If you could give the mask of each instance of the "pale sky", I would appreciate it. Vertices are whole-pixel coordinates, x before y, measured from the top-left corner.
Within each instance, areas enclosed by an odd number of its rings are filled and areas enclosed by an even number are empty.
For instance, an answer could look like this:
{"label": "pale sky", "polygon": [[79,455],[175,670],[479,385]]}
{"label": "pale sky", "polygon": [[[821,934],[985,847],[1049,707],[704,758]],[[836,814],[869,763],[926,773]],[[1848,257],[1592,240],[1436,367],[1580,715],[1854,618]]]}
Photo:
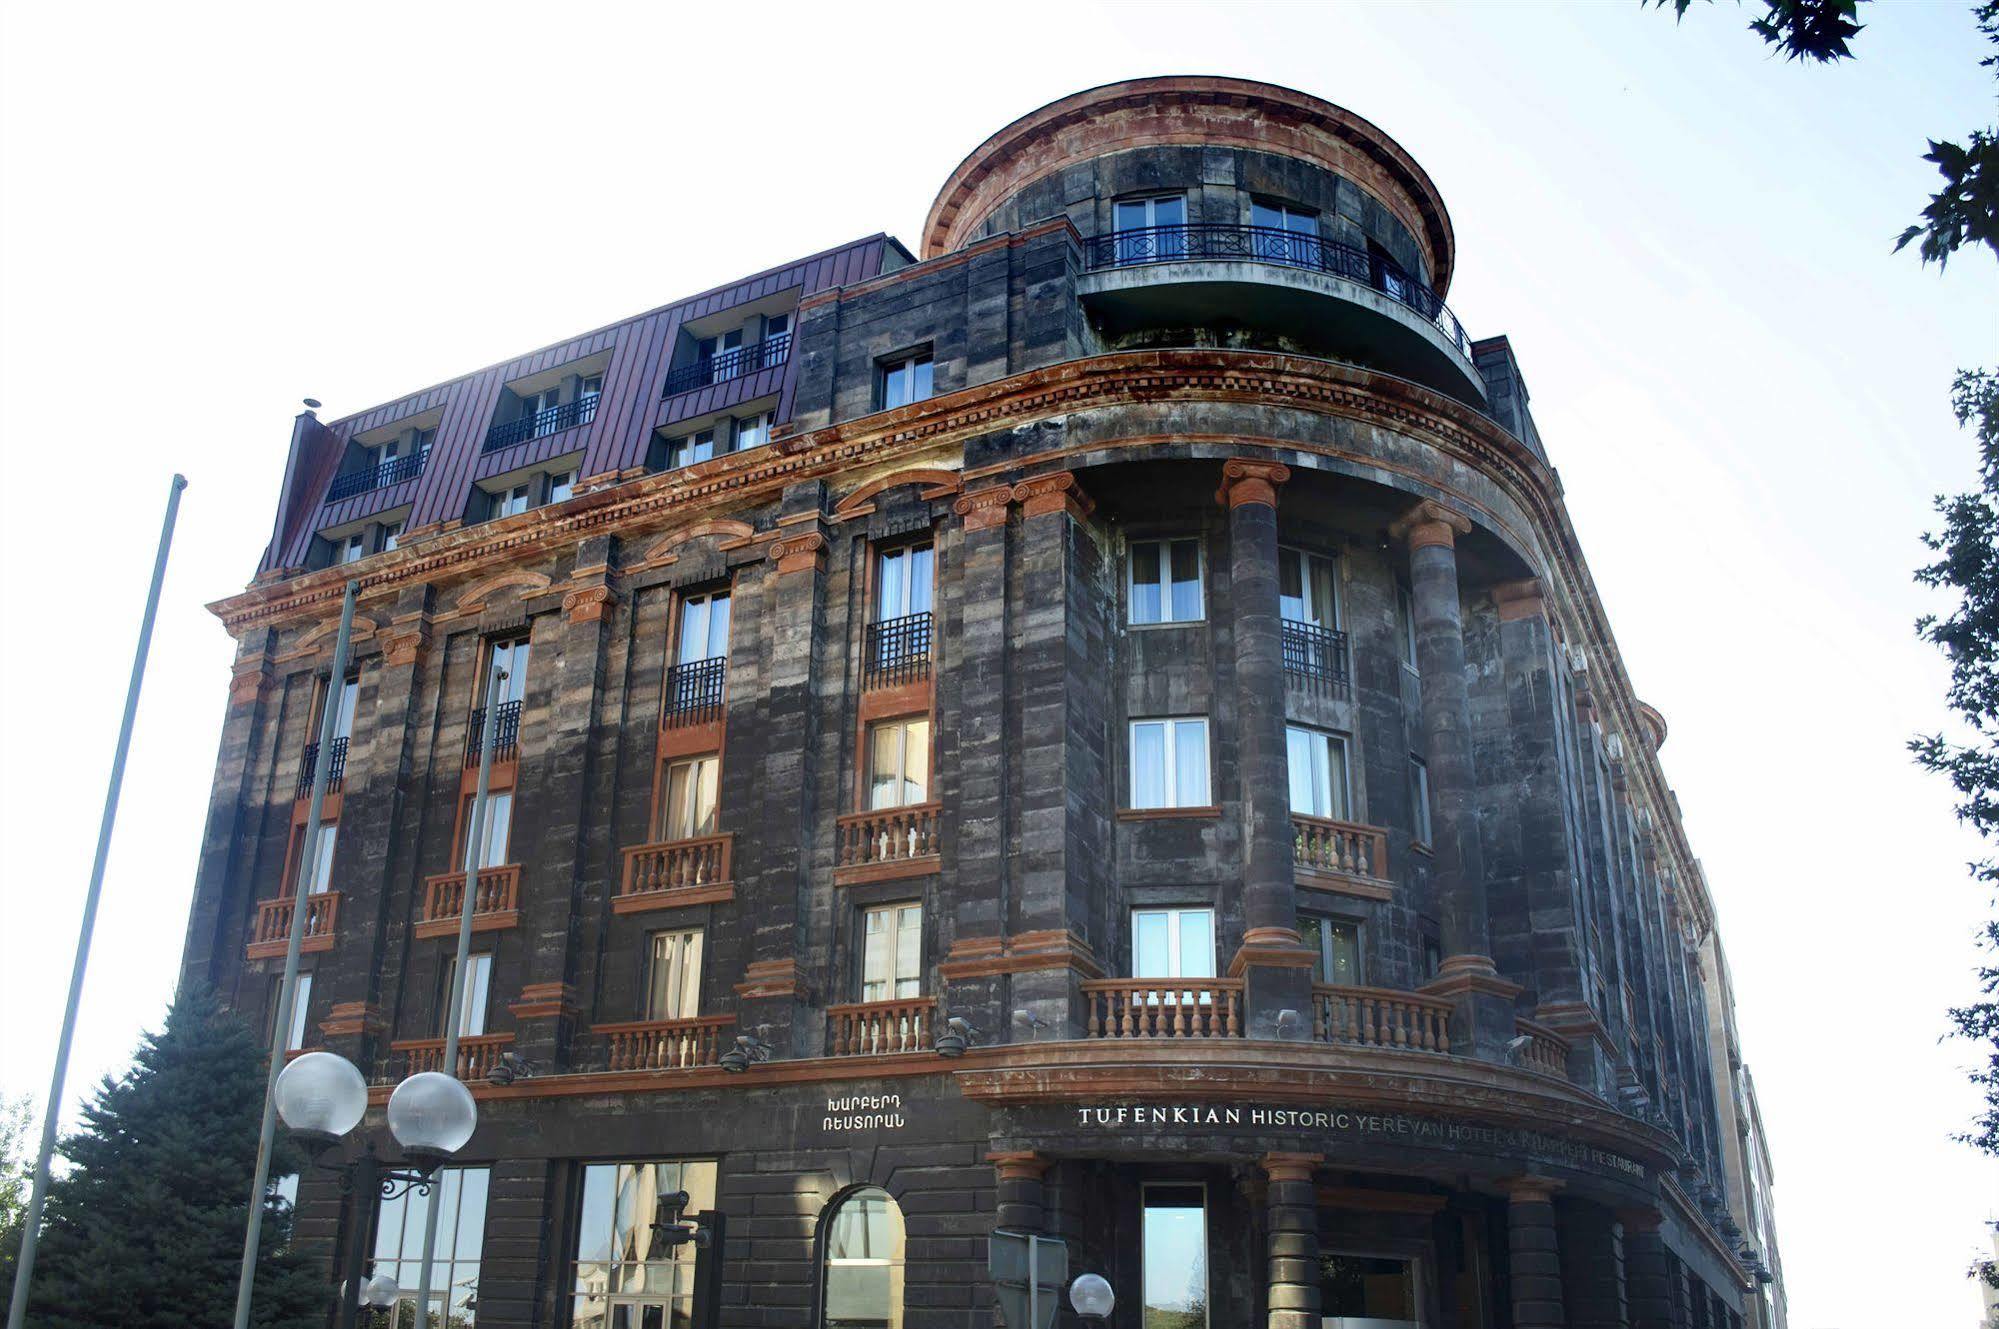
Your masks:
{"label": "pale sky", "polygon": [[1947,410],[1953,368],[1999,364],[1999,264],[1969,254],[1942,276],[1889,247],[1932,188],[1922,143],[1992,122],[1993,94],[1965,3],[1869,5],[1855,63],[1823,70],[1779,63],[1744,27],[1757,6],[1697,6],[1682,25],[1627,0],[1582,5],[1048,5],[221,6],[16,4],[0,16],[0,414],[10,478],[0,533],[0,1092],[43,1097],[156,526],[174,469],[190,476],[107,883],[70,1083],[73,1099],[124,1063],[141,1029],[158,1019],[176,972],[228,679],[230,641],[202,605],[243,586],[268,535],[293,412],[314,395],[329,419],[787,259],[883,229],[914,245],[932,194],[964,153],[1011,118],[1084,86],[1155,73],[1239,74],[1316,93],[1375,121],[1428,168],[1452,213],[1459,247],[1451,304],[1474,336],[1509,334],[1636,687],[1672,726],[1663,759],[1712,885],[1775,1156],[1781,1243],[1797,1329],[1972,1325],[1979,1303],[1962,1272],[1999,1204],[1999,1164],[1950,1141],[1975,1112],[1971,1046],[1939,1042],[1948,1004],[1971,997],[1981,896],[1963,868],[1980,847],[1951,820],[1948,789],[1910,766],[1904,739],[1941,721],[1945,668],[1910,626],[1933,602],[1910,582],[1933,494],[1973,482],[1974,453]]}

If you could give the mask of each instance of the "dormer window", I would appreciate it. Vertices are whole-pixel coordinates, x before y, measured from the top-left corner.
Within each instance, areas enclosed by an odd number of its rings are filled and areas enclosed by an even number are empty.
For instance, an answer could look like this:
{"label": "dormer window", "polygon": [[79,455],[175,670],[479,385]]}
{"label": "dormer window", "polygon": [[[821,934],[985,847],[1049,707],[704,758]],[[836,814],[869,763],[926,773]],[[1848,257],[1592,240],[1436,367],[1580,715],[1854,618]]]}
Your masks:
{"label": "dormer window", "polygon": [[366,531],[355,533],[345,538],[340,544],[337,555],[337,562],[342,565],[350,564],[358,561],[368,553]]}
{"label": "dormer window", "polygon": [[734,436],[732,450],[740,451],[768,444],[774,417],[771,412],[763,412],[752,416],[736,419],[733,423]]}

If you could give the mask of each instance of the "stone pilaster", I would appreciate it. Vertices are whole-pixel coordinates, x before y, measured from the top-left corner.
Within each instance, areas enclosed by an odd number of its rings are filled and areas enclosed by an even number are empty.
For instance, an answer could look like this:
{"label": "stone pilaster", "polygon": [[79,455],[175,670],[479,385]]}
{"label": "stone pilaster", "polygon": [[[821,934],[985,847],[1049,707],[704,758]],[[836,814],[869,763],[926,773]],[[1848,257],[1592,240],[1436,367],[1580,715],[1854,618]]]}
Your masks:
{"label": "stone pilaster", "polygon": [[1508,1228],[1509,1274],[1513,1329],[1564,1329],[1565,1323],[1561,1261],[1553,1197],[1559,1183],[1534,1176],[1516,1179],[1508,1188]]}
{"label": "stone pilaster", "polygon": [[1661,1215],[1654,1209],[1627,1209],[1618,1211],[1617,1217],[1623,1236],[1627,1299],[1630,1329],[1674,1329],[1667,1254],[1660,1231]]}
{"label": "stone pilaster", "polygon": [[1243,940],[1229,967],[1230,976],[1245,978],[1246,1033],[1253,1038],[1278,1038],[1280,1011],[1296,1011],[1291,1038],[1311,1037],[1311,953],[1302,946],[1297,924],[1287,764],[1285,694],[1278,581],[1277,489],[1289,478],[1289,469],[1279,464],[1237,459],[1225,463],[1219,498],[1229,513],[1231,625],[1235,668],[1239,797],[1244,817]]}
{"label": "stone pilaster", "polygon": [[1320,1155],[1297,1153],[1268,1153],[1258,1160],[1267,1180],[1266,1192],[1268,1329],[1318,1329],[1321,1318],[1319,1255],[1317,1228],[1317,1200],[1313,1177],[1314,1168],[1324,1160]]}
{"label": "stone pilaster", "polygon": [[1432,802],[1433,885],[1438,896],[1444,958],[1437,980],[1423,990],[1453,1000],[1452,1047],[1489,1060],[1500,1060],[1514,1033],[1512,1000],[1520,989],[1499,979],[1490,952],[1491,948],[1480,832],[1455,539],[1471,530],[1469,520],[1437,503],[1425,500],[1390,527],[1392,537],[1406,540],[1410,551],[1412,609],[1422,704],[1422,729]]}
{"label": "stone pilaster", "polygon": [[1052,1161],[1031,1151],[989,1153],[986,1160],[994,1165],[997,1181],[996,1227],[1025,1232],[1042,1232],[1046,1224],[1044,1177]]}
{"label": "stone pilaster", "polygon": [[1625,1251],[1622,1231],[1610,1212],[1589,1202],[1564,1200],[1557,1205],[1562,1276],[1569,1329],[1630,1329]]}
{"label": "stone pilaster", "polygon": [[241,965],[243,941],[229,925],[252,911],[242,898],[255,887],[238,870],[237,858],[256,737],[263,721],[272,684],[269,657],[272,634],[269,629],[252,629],[240,637],[198,861],[194,901],[188,922],[182,968],[183,975],[220,988],[226,973]]}

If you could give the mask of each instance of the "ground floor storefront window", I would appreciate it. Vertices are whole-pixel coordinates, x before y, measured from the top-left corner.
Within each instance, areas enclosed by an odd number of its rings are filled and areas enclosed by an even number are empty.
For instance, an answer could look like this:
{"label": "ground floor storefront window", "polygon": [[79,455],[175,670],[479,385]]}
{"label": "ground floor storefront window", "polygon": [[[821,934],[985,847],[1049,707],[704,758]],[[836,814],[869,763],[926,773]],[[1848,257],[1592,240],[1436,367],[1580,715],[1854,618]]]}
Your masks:
{"label": "ground floor storefront window", "polygon": [[574,1329],[683,1329],[692,1322],[695,1251],[691,1243],[669,1247],[657,1245],[653,1231],[660,1196],[684,1190],[688,1195],[687,1216],[715,1208],[717,1165],[712,1159],[591,1164],[585,1168],[579,1213],[571,1324]]}
{"label": "ground floor storefront window", "polygon": [[857,1190],[840,1199],[826,1214],[823,1329],[902,1329],[904,1322],[905,1231],[900,1208],[888,1193],[874,1186]]}
{"label": "ground floor storefront window", "polygon": [[443,1329],[463,1329],[476,1323],[476,1303],[489,1177],[487,1168],[450,1168],[442,1170],[431,1187],[381,1201],[377,1218],[373,1273],[393,1276],[401,1292],[392,1320],[397,1329],[415,1325],[422,1257],[429,1205],[435,1200],[439,1208],[430,1284],[430,1323]]}
{"label": "ground floor storefront window", "polygon": [[1148,1184],[1143,1187],[1142,1268],[1144,1288],[1143,1329],[1207,1329],[1209,1318],[1206,1201],[1205,1188],[1199,1184]]}
{"label": "ground floor storefront window", "polygon": [[1340,1253],[1321,1255],[1321,1312],[1325,1329],[1420,1329],[1416,1260],[1406,1258]]}

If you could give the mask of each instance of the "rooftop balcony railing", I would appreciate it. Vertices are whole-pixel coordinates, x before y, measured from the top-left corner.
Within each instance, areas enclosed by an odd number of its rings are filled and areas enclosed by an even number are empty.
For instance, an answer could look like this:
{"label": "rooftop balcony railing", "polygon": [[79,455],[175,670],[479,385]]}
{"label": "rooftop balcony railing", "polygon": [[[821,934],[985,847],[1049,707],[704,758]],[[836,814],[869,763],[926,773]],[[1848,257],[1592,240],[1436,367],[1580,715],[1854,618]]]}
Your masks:
{"label": "rooftop balcony railing", "polygon": [[516,420],[491,426],[481,451],[489,453],[532,439],[550,435],[592,422],[599,404],[599,394],[591,393],[571,401]]}
{"label": "rooftop balcony railing", "polygon": [[389,486],[422,475],[430,449],[424,448],[418,451],[384,461],[372,467],[338,476],[334,480],[328,490],[327,501],[335,501]]}
{"label": "rooftop balcony railing", "polygon": [[665,380],[662,397],[668,397],[748,375],[784,363],[788,357],[792,336],[790,331],[773,335],[759,342],[695,361],[670,372]]}
{"label": "rooftop balcony railing", "polygon": [[[344,780],[344,771],[349,745],[349,737],[343,736],[333,739],[326,788],[329,793],[341,790]],[[319,744],[315,742],[306,745],[301,754],[295,796],[302,799],[310,796],[315,776]]]}
{"label": "rooftop balcony railing", "polygon": [[[497,710],[493,726],[494,760],[500,762],[517,759],[520,721],[522,703],[517,700],[502,703]],[[471,713],[468,729],[466,751],[463,764],[468,768],[477,766],[480,760],[485,729],[485,707],[476,707]]]}
{"label": "rooftop balcony railing", "polygon": [[933,615],[927,611],[868,624],[865,631],[863,678],[863,688],[893,687],[921,681],[929,676],[933,633]]}
{"label": "rooftop balcony railing", "polygon": [[1336,629],[1329,629],[1310,622],[1286,619],[1281,624],[1282,662],[1288,680],[1337,696],[1345,696],[1350,689],[1346,634]]}
{"label": "rooftop balcony railing", "polygon": [[1084,241],[1086,267],[1091,270],[1163,263],[1234,260],[1260,262],[1330,274],[1367,286],[1414,310],[1435,325],[1468,360],[1472,341],[1439,295],[1395,264],[1361,248],[1279,228],[1206,223],[1121,230]]}
{"label": "rooftop balcony railing", "polygon": [[668,728],[716,721],[722,717],[727,677],[727,658],[719,656],[672,666],[668,671],[661,725]]}

